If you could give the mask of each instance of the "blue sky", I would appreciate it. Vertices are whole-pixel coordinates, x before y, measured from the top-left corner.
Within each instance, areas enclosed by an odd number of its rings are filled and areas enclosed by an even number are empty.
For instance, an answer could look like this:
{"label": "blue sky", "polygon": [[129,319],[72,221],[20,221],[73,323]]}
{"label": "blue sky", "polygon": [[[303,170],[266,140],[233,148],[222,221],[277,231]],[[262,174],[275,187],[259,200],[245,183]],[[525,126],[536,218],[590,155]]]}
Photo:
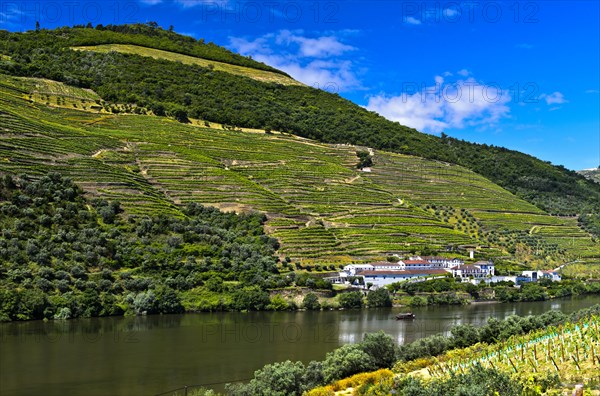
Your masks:
{"label": "blue sky", "polygon": [[105,24],[156,21],[165,28],[172,24],[177,32],[211,41],[284,70],[307,85],[335,92],[388,118],[433,134],[444,132],[453,137],[516,149],[571,169],[591,168],[600,165],[600,6],[598,1],[437,1],[433,2],[380,0],[310,1],[163,0],[93,1],[0,1],[0,28],[15,31],[33,29],[36,18],[47,28],[91,22]]}

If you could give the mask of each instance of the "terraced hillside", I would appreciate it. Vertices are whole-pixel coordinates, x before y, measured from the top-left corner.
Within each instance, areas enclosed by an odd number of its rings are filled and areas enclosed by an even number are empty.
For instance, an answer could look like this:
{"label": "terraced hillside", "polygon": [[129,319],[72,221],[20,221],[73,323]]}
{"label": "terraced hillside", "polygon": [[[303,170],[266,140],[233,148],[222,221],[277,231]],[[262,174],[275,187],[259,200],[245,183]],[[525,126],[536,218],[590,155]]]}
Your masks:
{"label": "terraced hillside", "polygon": [[216,70],[251,78],[262,82],[275,83],[286,85],[302,85],[301,83],[285,75],[268,71],[248,67],[225,63],[167,51],[135,45],[121,44],[103,44],[105,45],[72,47],[72,49],[84,51],[90,51],[103,53],[116,52],[132,54],[166,60],[186,64],[212,68]]}
{"label": "terraced hillside", "polygon": [[586,262],[599,262],[600,246],[578,228],[576,219],[552,217],[477,174],[459,166],[403,155],[371,150],[373,165],[368,173],[357,169],[357,152],[367,149],[348,145],[323,144],[289,135],[257,133],[203,127],[205,123],[194,120],[190,126],[167,118],[141,115],[100,113],[92,108],[97,99],[92,91],[68,87],[52,81],[1,76],[0,81],[0,172],[38,174],[54,170],[71,177],[91,194],[120,201],[128,213],[141,215],[166,211],[180,215],[179,205],[194,201],[228,210],[242,211],[257,210],[269,214],[267,230],[282,242],[281,254],[307,262],[326,263],[380,258],[392,252],[417,252],[478,245],[487,256],[516,257],[519,262],[548,266],[581,256]]}
{"label": "terraced hillside", "polygon": [[[347,143],[461,165],[485,177],[546,212],[562,216],[580,216],[587,232],[600,236],[597,220],[600,209],[600,186],[573,171],[547,163],[529,155],[504,148],[467,142],[444,135],[436,137],[390,121],[337,95],[303,85],[289,85],[274,82],[290,81],[285,73],[270,66],[232,52],[215,44],[163,29],[154,22],[143,24],[80,26],[16,33],[0,30],[0,38],[6,45],[0,48],[0,72],[20,77],[40,77],[60,81],[73,86],[93,89],[105,101],[88,106],[100,113],[129,112],[173,117],[183,122],[191,118],[206,120],[207,124],[220,123],[232,128],[248,128],[283,131],[327,143]],[[62,99],[56,105],[66,107],[78,105]],[[95,48],[99,51],[77,51],[79,47]],[[262,73],[271,73],[266,80],[256,79]]]}

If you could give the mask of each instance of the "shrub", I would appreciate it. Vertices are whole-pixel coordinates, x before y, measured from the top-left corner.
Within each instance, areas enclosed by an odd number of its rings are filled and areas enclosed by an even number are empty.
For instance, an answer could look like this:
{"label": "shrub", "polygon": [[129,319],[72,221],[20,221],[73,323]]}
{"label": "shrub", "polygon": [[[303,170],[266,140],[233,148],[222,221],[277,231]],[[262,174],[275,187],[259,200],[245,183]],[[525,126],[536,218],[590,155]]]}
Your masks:
{"label": "shrub", "polygon": [[339,295],[338,299],[341,307],[350,309],[363,308],[363,298],[362,293],[357,291],[358,292],[353,292],[343,293]]}
{"label": "shrub", "polygon": [[302,307],[308,310],[319,310],[321,309],[321,305],[317,296],[313,293],[309,293],[304,297]]}
{"label": "shrub", "polygon": [[376,366],[371,356],[364,351],[361,345],[351,344],[347,344],[327,354],[323,366],[323,375],[325,382],[330,382],[361,372],[373,370]]}
{"label": "shrub", "polygon": [[411,305],[409,306],[423,306],[427,305],[427,299],[423,298],[425,297],[417,296],[413,296],[415,297],[412,297],[409,304]]}
{"label": "shrub", "polygon": [[377,289],[377,290],[369,292],[367,296],[367,304],[371,307],[392,307],[392,301],[389,293],[387,289],[383,288]]}
{"label": "shrub", "polygon": [[72,314],[70,308],[66,307],[63,307],[59,309],[54,316],[54,319],[61,320],[66,320],[71,318],[72,316]]}
{"label": "shrub", "polygon": [[226,389],[228,394],[234,396],[258,395],[281,396],[300,396],[305,390],[302,379],[305,368],[302,362],[293,362],[289,361],[279,363],[269,364],[254,373],[254,378],[247,384],[243,384],[235,385],[227,384]]}
{"label": "shrub", "polygon": [[289,309],[290,307],[288,303],[284,298],[284,297],[278,294],[271,298],[270,302],[267,308],[270,310],[277,311],[284,311]]}
{"label": "shrub", "polygon": [[137,315],[142,315],[154,313],[157,311],[156,297],[153,291],[147,291],[135,294],[131,293],[126,297],[126,301],[129,305],[130,309]]}
{"label": "shrub", "polygon": [[392,366],[396,359],[398,348],[393,339],[382,331],[378,331],[380,332],[365,334],[364,338],[360,345],[364,352],[370,356],[376,368],[388,368]]}
{"label": "shrub", "polygon": [[239,290],[234,294],[234,307],[239,310],[262,310],[266,309],[270,302],[269,296],[267,292],[256,286],[251,287],[246,287]]}

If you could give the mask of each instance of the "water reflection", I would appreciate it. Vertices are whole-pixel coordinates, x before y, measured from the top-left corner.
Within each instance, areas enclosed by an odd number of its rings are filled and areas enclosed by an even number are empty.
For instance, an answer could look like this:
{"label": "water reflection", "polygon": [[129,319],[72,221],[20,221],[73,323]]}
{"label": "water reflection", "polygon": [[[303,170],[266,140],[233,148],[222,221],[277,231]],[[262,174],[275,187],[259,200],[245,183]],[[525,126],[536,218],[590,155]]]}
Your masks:
{"label": "water reflection", "polygon": [[449,334],[450,329],[457,324],[483,325],[490,317],[504,318],[514,314],[536,314],[555,309],[571,312],[600,302],[600,296],[547,302],[510,304],[474,304],[467,306],[413,308],[416,320],[395,320],[395,315],[403,310],[398,308],[358,311],[247,313],[218,313],[116,318],[88,319],[65,321],[10,323],[0,325],[0,394],[30,395],[35,394],[55,395],[74,394],[99,395],[123,395],[154,394],[186,385],[234,381],[248,378],[266,363],[288,360],[307,361],[324,358],[325,354],[342,344],[359,342],[366,333],[382,330],[402,344],[433,334]]}

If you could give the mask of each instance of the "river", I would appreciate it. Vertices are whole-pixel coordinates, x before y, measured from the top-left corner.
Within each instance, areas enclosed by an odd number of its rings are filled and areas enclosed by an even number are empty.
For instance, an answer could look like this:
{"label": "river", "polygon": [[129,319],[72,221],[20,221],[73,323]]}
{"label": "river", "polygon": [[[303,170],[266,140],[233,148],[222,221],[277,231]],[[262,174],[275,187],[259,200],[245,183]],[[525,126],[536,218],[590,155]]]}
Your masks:
{"label": "river", "polygon": [[268,363],[290,359],[305,362],[324,359],[326,353],[345,343],[360,342],[364,333],[383,330],[400,343],[409,342],[428,335],[446,332],[456,324],[481,324],[491,317],[502,319],[513,314],[523,315],[538,314],[553,309],[570,312],[600,303],[600,295],[529,303],[481,303],[464,306],[422,307],[412,309],[417,319],[409,321],[395,321],[394,315],[403,310],[399,308],[347,311],[299,312],[210,313],[137,317],[124,317],[81,319],[65,321],[37,321],[0,324],[0,395],[153,395],[186,385],[209,384],[212,388],[223,390],[223,383],[251,378],[255,370]]}

